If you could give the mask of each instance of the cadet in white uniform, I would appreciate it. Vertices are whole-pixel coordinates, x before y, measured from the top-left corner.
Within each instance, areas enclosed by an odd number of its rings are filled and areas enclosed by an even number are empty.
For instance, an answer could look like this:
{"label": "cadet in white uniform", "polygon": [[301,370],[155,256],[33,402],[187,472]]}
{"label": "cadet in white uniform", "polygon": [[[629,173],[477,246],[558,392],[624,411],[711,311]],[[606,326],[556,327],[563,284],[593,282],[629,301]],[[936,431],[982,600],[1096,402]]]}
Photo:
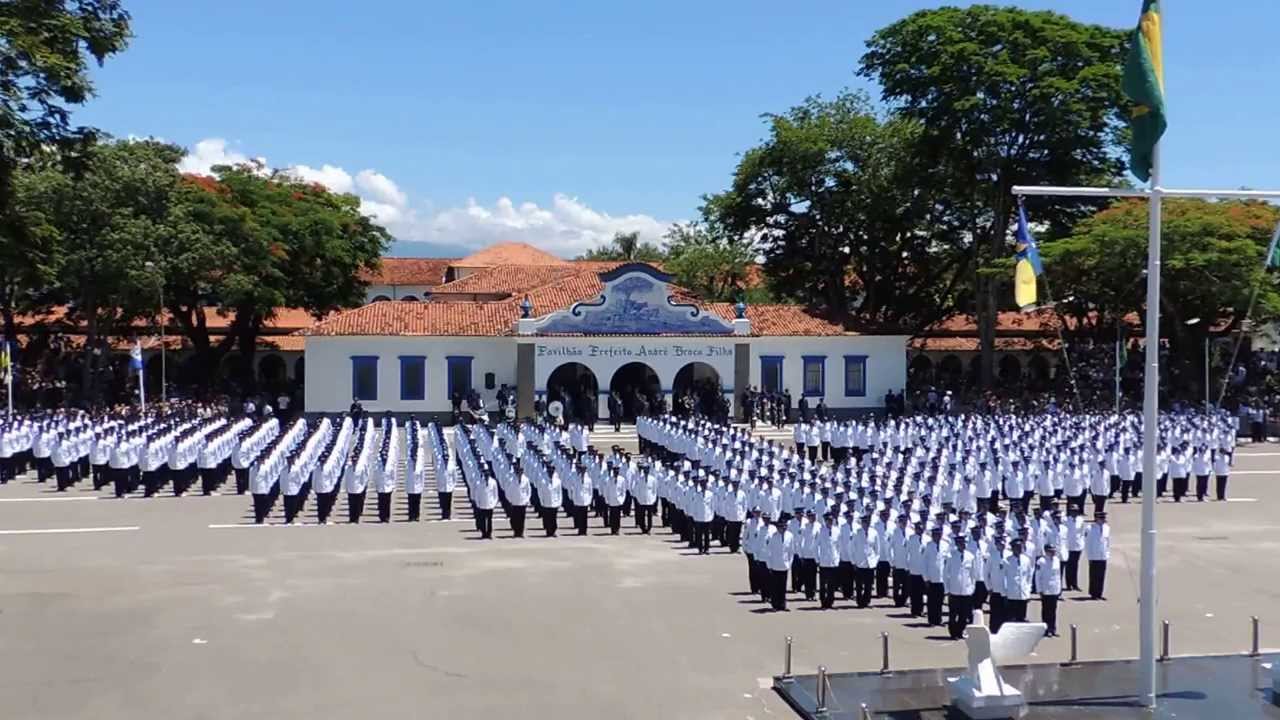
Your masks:
{"label": "cadet in white uniform", "polygon": [[1045,553],[1038,562],[1037,569],[1037,584],[1041,597],[1041,620],[1047,627],[1045,634],[1050,637],[1057,637],[1057,607],[1062,591],[1062,569],[1055,544],[1047,544],[1044,549]]}
{"label": "cadet in white uniform", "polygon": [[1110,555],[1110,529],[1106,519],[1106,512],[1095,514],[1095,521],[1089,525],[1085,539],[1085,556],[1089,564],[1089,584],[1088,591],[1091,598],[1097,600],[1105,599],[1104,594],[1104,588],[1107,565]]}

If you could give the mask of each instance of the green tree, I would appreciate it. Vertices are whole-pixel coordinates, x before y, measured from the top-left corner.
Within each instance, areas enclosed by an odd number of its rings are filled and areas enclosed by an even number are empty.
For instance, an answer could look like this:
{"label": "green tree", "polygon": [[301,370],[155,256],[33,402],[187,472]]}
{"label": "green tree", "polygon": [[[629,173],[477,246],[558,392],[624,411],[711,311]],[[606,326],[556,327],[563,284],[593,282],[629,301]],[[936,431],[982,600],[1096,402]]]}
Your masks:
{"label": "green tree", "polygon": [[[214,167],[218,189],[206,192],[211,205],[201,209],[200,218],[223,236],[211,245],[211,254],[222,253],[221,243],[228,242],[235,250],[225,266],[213,266],[217,273],[209,293],[217,299],[221,311],[233,315],[229,332],[235,339],[243,360],[242,387],[255,388],[252,370],[257,341],[264,325],[280,307],[302,308],[319,317],[337,309],[362,303],[365,285],[360,278],[362,270],[373,270],[392,240],[386,230],[361,213],[357,196],[334,194],[318,184],[304,182],[285,172],[266,173],[254,166]],[[199,322],[195,313],[191,322]]]}
{"label": "green tree", "polygon": [[638,232],[617,232],[610,242],[587,252],[577,258],[581,260],[638,262],[661,262],[665,256],[661,248],[651,243],[641,241]]}
{"label": "green tree", "polygon": [[68,303],[70,320],[85,323],[86,332],[81,371],[81,397],[91,401],[97,398],[95,380],[111,356],[104,344],[108,337],[129,335],[128,321],[154,313],[156,305],[156,278],[144,265],[177,230],[174,208],[180,180],[175,165],[184,153],[180,147],[152,141],[124,141],[93,145],[84,151],[81,168],[73,173],[52,162],[22,170],[14,180],[16,212],[46,240],[48,262],[59,299]]}
{"label": "green tree", "polygon": [[893,327],[916,328],[938,319],[949,310],[969,254],[962,251],[967,239],[951,219],[945,187],[936,182],[937,172],[919,160],[920,124],[906,118],[879,119],[864,94],[845,92],[832,100],[813,97],[783,114],[766,116],[771,131],[763,144],[744,152],[729,190],[707,198],[702,212],[709,222],[733,237],[753,237],[765,258],[765,269],[775,294],[815,307],[834,319],[859,328]]}
{"label": "green tree", "polygon": [[768,302],[769,290],[761,285],[755,262],[756,253],[751,244],[726,235],[715,227],[704,222],[692,222],[673,225],[665,236],[667,257],[663,268],[673,276],[677,284],[710,301],[734,302],[740,299],[750,302]]}
{"label": "green tree", "polygon": [[40,243],[50,237],[40,217],[13,209],[14,179],[19,170],[34,163],[47,163],[49,154],[61,154],[73,159],[96,135],[92,129],[71,125],[69,106],[83,104],[94,92],[88,73],[90,59],[101,64],[105,58],[124,49],[130,37],[129,17],[118,0],[12,0],[0,3],[0,311],[6,336],[15,333],[14,314],[17,309],[35,309],[52,270],[48,249]]}
{"label": "green tree", "polygon": [[[1263,323],[1280,317],[1280,290],[1274,277],[1263,271],[1263,258],[1280,216],[1280,208],[1264,202],[1214,202],[1196,199],[1166,199],[1162,225],[1161,336],[1169,341],[1173,352],[1170,370],[1184,378],[1179,384],[1191,390],[1203,382],[1202,345],[1211,324],[1225,322],[1221,330],[1235,331],[1245,318],[1253,291],[1258,291],[1252,319]],[[1057,304],[1060,311],[1073,317],[1082,331],[1105,343],[1115,337],[1115,321],[1131,313],[1145,319],[1146,277],[1136,270],[1144,266],[1148,240],[1148,206],[1144,200],[1121,200],[1082,223],[1071,236],[1041,246],[1046,272],[1066,300]]]}
{"label": "green tree", "polygon": [[[1014,207],[1011,189],[1016,184],[1078,185],[1116,182],[1124,170],[1121,155],[1125,131],[1120,111],[1124,104],[1119,85],[1126,32],[1080,23],[1058,13],[981,5],[964,8],[947,7],[917,12],[873,34],[858,73],[881,84],[882,97],[898,115],[918,121],[923,131],[920,158],[951,176],[953,213],[966,222],[974,242],[975,268],[989,267],[1012,253],[1008,231]],[[994,325],[1004,276],[979,272],[974,278],[982,348],[982,378],[990,380],[994,345]],[[1061,198],[1027,203],[1037,219],[1050,222],[1058,233],[1099,205]]]}

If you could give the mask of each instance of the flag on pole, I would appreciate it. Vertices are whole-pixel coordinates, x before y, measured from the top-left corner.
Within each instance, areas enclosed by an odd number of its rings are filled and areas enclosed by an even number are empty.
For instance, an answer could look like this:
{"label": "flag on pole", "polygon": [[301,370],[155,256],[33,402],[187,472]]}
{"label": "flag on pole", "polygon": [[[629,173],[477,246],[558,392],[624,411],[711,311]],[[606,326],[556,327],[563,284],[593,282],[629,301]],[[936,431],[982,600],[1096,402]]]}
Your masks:
{"label": "flag on pole", "polygon": [[1267,251],[1264,267],[1269,270],[1280,267],[1280,224],[1278,224],[1274,233]]}
{"label": "flag on pole", "polygon": [[6,388],[7,410],[8,415],[12,416],[14,403],[13,392],[13,377],[12,360],[9,342],[4,335],[0,335],[0,380]]}
{"label": "flag on pole", "polygon": [[1038,297],[1036,276],[1044,274],[1036,242],[1029,229],[1024,208],[1019,202],[1015,249],[1015,275],[1014,280],[1015,300],[1021,310],[1029,310],[1036,305]]}
{"label": "flag on pole", "polygon": [[145,380],[143,372],[142,352],[140,340],[135,340],[135,344],[130,351],[130,367],[138,373],[138,385],[140,405],[145,411],[146,404],[145,389]]}
{"label": "flag on pole", "polygon": [[6,336],[0,335],[0,382],[8,383],[11,371],[12,361],[8,342]]}
{"label": "flag on pole", "polygon": [[1129,166],[1134,175],[1144,182],[1149,180],[1154,158],[1154,150],[1167,126],[1164,97],[1160,6],[1157,0],[1144,0],[1138,24],[1131,35],[1131,44],[1123,72],[1122,89],[1125,95],[1133,104],[1130,113],[1130,125],[1131,133]]}

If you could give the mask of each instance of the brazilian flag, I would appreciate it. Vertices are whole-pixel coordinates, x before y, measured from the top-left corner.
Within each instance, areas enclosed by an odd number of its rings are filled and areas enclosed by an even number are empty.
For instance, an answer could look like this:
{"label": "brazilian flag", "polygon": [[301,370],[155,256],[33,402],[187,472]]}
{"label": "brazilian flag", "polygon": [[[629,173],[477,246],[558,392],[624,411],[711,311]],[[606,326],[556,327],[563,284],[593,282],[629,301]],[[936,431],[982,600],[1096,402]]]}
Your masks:
{"label": "brazilian flag", "polygon": [[1131,137],[1129,166],[1134,175],[1144,182],[1149,181],[1154,158],[1154,150],[1167,126],[1165,111],[1162,54],[1161,21],[1158,0],[1144,0],[1138,24],[1132,33],[1130,50],[1124,69],[1121,89],[1133,104],[1130,111]]}

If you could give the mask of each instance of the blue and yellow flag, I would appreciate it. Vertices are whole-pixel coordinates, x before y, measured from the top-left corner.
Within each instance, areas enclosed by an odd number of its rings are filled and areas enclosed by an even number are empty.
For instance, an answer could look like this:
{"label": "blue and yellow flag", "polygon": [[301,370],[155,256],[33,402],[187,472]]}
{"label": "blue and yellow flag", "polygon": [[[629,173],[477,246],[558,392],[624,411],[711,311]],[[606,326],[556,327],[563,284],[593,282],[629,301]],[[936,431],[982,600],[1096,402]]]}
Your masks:
{"label": "blue and yellow flag", "polygon": [[1143,183],[1149,181],[1154,161],[1155,148],[1167,127],[1163,81],[1161,17],[1158,0],[1144,0],[1138,24],[1130,36],[1130,51],[1123,70],[1122,91],[1132,103],[1130,111],[1131,140],[1130,145],[1130,169]]}
{"label": "blue and yellow flag", "polygon": [[1035,240],[1029,229],[1024,208],[1019,202],[1015,249],[1015,275],[1014,280],[1015,300],[1021,310],[1028,310],[1034,308],[1038,301],[1037,282],[1036,277],[1044,273]]}

